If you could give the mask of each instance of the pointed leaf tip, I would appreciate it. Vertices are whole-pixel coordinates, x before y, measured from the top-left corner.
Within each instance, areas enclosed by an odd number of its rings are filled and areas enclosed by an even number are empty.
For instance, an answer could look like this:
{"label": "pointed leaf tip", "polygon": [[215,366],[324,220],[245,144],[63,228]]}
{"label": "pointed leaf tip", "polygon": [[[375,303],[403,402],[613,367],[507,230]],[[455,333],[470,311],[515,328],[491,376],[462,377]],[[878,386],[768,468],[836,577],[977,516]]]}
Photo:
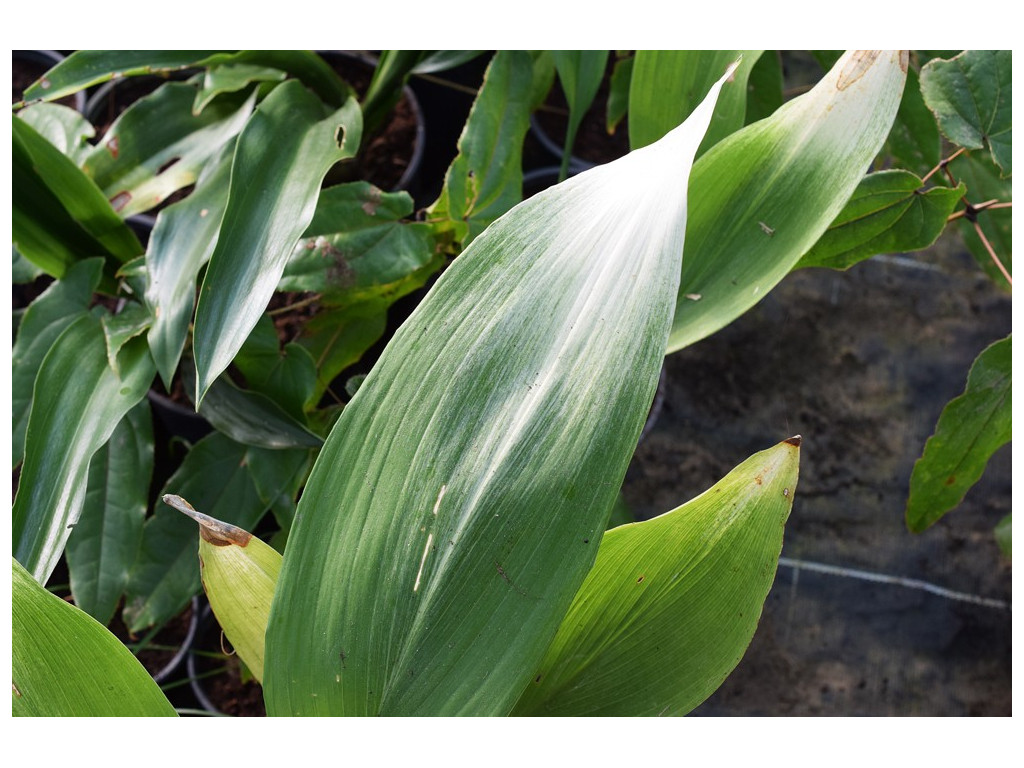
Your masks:
{"label": "pointed leaf tip", "polygon": [[784,442],[798,448],[801,446],[802,440],[802,435],[795,435],[785,440]]}

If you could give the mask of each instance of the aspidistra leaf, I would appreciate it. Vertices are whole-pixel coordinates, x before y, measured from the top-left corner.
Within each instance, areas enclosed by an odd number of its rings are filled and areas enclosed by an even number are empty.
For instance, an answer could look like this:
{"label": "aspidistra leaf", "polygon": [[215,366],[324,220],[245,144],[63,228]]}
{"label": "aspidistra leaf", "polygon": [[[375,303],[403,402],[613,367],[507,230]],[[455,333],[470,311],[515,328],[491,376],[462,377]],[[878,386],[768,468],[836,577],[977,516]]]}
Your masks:
{"label": "aspidistra leaf", "polygon": [[980,354],[971,367],[965,391],[947,404],[940,416],[933,435],[926,442],[922,456],[916,462],[910,479],[910,491],[906,511],[906,520],[909,530],[916,532],[923,531],[960,503],[966,493],[980,478],[992,454],[1003,445],[1010,441],[1012,429],[1012,339],[1008,337],[991,345]]}
{"label": "aspidistra leaf", "polygon": [[459,256],[396,334],[336,423],[305,486],[291,532],[268,626],[264,685],[268,712],[276,714],[508,714],[594,560],[599,539],[655,393],[674,300],[686,217],[685,178],[710,116],[720,82],[690,120],[656,144],[533,196],[490,226]]}
{"label": "aspidistra leaf", "polygon": [[706,492],[682,506],[657,518],[612,529],[603,537],[594,566],[581,587],[545,657],[512,714],[521,715],[624,716],[684,715],[708,697],[734,668],[752,639],[763,605],[773,581],[782,544],[784,526],[791,509],[798,475],[800,438],[792,438],[746,460]]}
{"label": "aspidistra leaf", "polygon": [[576,135],[585,115],[594,101],[604,75],[608,56],[608,50],[581,50],[570,51],[558,50],[552,52],[558,77],[569,108],[568,123],[564,140],[559,179],[566,178]]}
{"label": "aspidistra leaf", "polygon": [[352,98],[338,111],[325,116],[323,103],[297,81],[289,80],[274,89],[255,111],[238,138],[231,172],[230,193],[217,240],[201,289],[194,328],[194,352],[197,369],[197,404],[214,380],[227,368],[269,301],[293,249],[313,216],[323,177],[335,162],[353,155],[359,145],[361,125],[358,107]]}

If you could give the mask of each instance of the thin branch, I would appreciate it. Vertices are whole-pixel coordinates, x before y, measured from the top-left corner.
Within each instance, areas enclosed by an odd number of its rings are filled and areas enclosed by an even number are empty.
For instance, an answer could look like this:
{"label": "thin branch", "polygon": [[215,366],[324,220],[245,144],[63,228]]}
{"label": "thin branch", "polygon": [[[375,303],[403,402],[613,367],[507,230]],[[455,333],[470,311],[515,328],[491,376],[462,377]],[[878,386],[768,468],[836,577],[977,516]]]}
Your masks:
{"label": "thin branch", "polygon": [[312,304],[320,300],[322,296],[319,292],[313,295],[289,305],[268,311],[267,314],[271,316],[275,316],[283,314],[295,309],[299,309]]}
{"label": "thin branch", "polygon": [[426,81],[445,87],[468,94],[475,98],[478,94],[478,90],[474,88],[427,73],[415,73],[414,76]]}
{"label": "thin branch", "polygon": [[946,166],[966,150],[965,148],[961,147],[951,156],[940,161],[940,163],[921,179],[922,183],[926,182],[927,180],[937,172],[941,170],[945,170]]}
{"label": "thin branch", "polygon": [[1012,278],[998,257],[982,230],[977,221],[973,222],[975,230],[993,261],[1012,288]]}

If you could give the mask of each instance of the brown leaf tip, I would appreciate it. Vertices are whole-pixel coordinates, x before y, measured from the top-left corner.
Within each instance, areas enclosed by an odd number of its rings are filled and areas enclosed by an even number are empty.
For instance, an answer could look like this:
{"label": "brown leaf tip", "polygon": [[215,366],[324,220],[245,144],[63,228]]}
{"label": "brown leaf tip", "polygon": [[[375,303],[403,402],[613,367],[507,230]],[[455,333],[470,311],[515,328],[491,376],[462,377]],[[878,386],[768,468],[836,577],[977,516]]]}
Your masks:
{"label": "brown leaf tip", "polygon": [[794,446],[798,448],[801,446],[802,440],[801,435],[796,435],[787,439],[783,442]]}

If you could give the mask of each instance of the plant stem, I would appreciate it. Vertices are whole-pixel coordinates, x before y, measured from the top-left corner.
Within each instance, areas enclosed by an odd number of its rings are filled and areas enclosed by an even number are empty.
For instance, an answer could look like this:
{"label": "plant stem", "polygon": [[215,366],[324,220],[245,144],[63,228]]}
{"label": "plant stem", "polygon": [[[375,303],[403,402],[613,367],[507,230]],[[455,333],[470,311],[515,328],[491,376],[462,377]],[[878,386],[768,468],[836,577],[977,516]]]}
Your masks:
{"label": "plant stem", "polygon": [[1012,288],[1012,278],[996,254],[977,221],[973,222],[975,230],[990,256],[1004,277]]}
{"label": "plant stem", "polygon": [[[939,164],[926,174],[922,179],[922,184],[937,172],[941,170],[945,170],[947,165],[967,150],[962,147],[953,154],[947,158],[941,160]],[[953,181],[952,177],[949,178]]]}
{"label": "plant stem", "polygon": [[267,314],[271,316],[275,316],[286,313],[295,309],[299,309],[312,304],[318,301],[322,298],[322,294],[317,293],[292,304],[272,310],[268,310]]}

